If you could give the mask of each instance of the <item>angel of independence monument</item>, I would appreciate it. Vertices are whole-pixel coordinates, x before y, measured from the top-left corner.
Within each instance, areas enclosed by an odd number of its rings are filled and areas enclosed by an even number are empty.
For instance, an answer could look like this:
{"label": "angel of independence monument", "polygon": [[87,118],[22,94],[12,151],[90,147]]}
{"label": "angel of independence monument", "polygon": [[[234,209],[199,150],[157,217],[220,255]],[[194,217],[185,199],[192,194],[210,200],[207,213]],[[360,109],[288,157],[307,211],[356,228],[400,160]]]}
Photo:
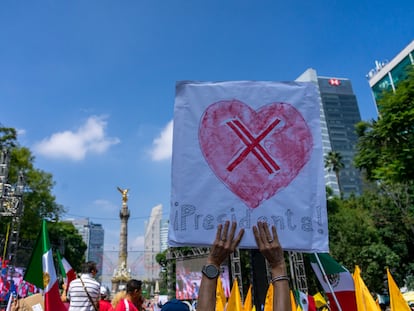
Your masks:
{"label": "angel of independence monument", "polygon": [[122,207],[120,211],[121,226],[120,233],[120,245],[119,252],[118,265],[114,271],[112,279],[112,293],[116,293],[120,290],[124,290],[127,282],[131,279],[130,273],[127,267],[127,240],[128,232],[127,227],[128,221],[130,214],[127,203],[128,199],[128,193],[129,189],[122,189],[117,187],[118,191],[122,194]]}

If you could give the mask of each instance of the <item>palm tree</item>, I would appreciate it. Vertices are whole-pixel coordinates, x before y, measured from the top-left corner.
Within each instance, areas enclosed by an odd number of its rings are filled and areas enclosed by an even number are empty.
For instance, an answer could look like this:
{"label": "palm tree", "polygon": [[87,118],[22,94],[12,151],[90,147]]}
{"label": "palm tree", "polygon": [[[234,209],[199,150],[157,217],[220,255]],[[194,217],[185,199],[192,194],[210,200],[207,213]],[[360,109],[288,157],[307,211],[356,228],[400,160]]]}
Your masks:
{"label": "palm tree", "polygon": [[342,168],[344,168],[344,164],[342,161],[342,157],[340,153],[335,151],[330,151],[325,157],[325,167],[330,171],[336,172],[335,173],[339,189],[340,195],[342,198],[342,192],[339,177],[339,173]]}

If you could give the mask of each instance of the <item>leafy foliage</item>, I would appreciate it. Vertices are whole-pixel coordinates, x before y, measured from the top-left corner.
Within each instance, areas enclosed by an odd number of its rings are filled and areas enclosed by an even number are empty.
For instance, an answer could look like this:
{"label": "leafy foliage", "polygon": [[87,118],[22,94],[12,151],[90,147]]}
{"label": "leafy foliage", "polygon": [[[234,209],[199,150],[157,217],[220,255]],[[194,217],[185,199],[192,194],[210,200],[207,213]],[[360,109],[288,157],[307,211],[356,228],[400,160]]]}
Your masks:
{"label": "leafy foliage", "polygon": [[87,248],[87,246],[82,239],[77,230],[72,223],[66,222],[54,222],[48,224],[48,229],[52,248],[57,249],[63,249],[62,255],[66,258],[71,265],[74,270],[80,272],[81,270],[81,265],[85,262],[85,258],[84,254]]}
{"label": "leafy foliage", "polygon": [[333,171],[335,174],[338,184],[339,190],[342,197],[342,192],[339,175],[341,169],[344,168],[344,164],[342,159],[342,155],[339,152],[335,151],[329,151],[327,155],[325,157],[325,166],[329,171]]}
{"label": "leafy foliage", "polygon": [[346,200],[342,200],[335,198],[328,200],[328,212],[331,255],[346,267],[351,270],[357,265],[359,265],[364,274],[364,280],[369,288],[378,292],[382,292],[384,285],[385,267],[395,267],[401,264],[400,250],[395,248],[396,245],[386,244],[378,227],[378,220],[373,217],[377,211],[381,211],[383,206],[377,209],[374,204],[379,204],[378,199],[371,193],[366,193],[360,197],[352,197]]}
{"label": "leafy foliage", "polygon": [[378,102],[378,108],[380,113],[380,117],[377,121],[363,122],[357,125],[357,132],[359,139],[355,161],[356,166],[366,171],[368,179],[373,180],[380,180],[383,182],[396,182],[401,183],[412,181],[414,177],[414,156],[413,152],[414,144],[414,70],[411,69],[406,80],[400,82],[395,93],[391,92],[385,93]]}
{"label": "leafy foliage", "polygon": [[395,92],[383,93],[378,103],[379,119],[357,124],[356,129],[359,139],[357,146],[357,151],[354,161],[356,166],[364,171],[366,179],[373,182],[375,186],[365,192],[360,201],[364,200],[364,205],[380,239],[368,247],[362,249],[360,254],[361,260],[370,263],[366,267],[366,277],[370,283],[378,285],[380,281],[376,271],[384,271],[386,265],[393,271],[393,275],[398,284],[404,284],[404,279],[408,284],[414,273],[413,267],[414,251],[414,122],[414,68],[410,68],[408,73],[407,78],[399,83]]}
{"label": "leafy foliage", "polygon": [[[20,246],[17,255],[17,264],[23,266],[27,264],[29,258],[40,228],[42,219],[46,219],[54,223],[52,229],[49,233],[51,241],[61,241],[68,249],[63,253],[74,267],[79,267],[79,261],[84,260],[84,254],[86,247],[78,233],[67,224],[57,223],[65,211],[63,206],[56,203],[56,199],[52,192],[55,183],[51,174],[35,168],[34,163],[34,157],[28,148],[19,146],[17,139],[17,131],[11,128],[7,128],[0,126],[0,147],[9,150],[10,154],[10,162],[8,176],[8,183],[13,185],[17,183],[19,173],[22,172],[25,180],[25,190],[22,198],[23,200],[24,211],[21,220],[19,240],[20,240]],[[6,242],[5,237],[6,233],[3,228],[7,228],[11,221],[11,217],[0,217],[1,230],[0,235],[2,244]]]}
{"label": "leafy foliage", "polygon": [[12,148],[16,146],[17,138],[17,131],[13,128],[11,128],[3,127],[0,122],[0,149],[8,149]]}

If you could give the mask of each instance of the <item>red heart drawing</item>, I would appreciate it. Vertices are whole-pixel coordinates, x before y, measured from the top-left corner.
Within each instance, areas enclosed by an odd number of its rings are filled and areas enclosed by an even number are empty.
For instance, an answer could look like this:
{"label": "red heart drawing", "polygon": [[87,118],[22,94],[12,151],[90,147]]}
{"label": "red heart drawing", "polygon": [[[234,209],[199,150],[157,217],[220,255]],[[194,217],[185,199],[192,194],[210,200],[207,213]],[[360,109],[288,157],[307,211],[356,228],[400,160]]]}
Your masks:
{"label": "red heart drawing", "polygon": [[313,146],[313,140],[311,132],[306,122],[299,111],[292,105],[285,103],[273,103],[263,106],[256,111],[244,103],[237,100],[215,102],[206,109],[201,119],[199,130],[199,141],[202,152],[208,164],[217,177],[235,194],[251,208],[257,208],[263,201],[272,197],[279,191],[289,185],[298,174],[310,158]]}

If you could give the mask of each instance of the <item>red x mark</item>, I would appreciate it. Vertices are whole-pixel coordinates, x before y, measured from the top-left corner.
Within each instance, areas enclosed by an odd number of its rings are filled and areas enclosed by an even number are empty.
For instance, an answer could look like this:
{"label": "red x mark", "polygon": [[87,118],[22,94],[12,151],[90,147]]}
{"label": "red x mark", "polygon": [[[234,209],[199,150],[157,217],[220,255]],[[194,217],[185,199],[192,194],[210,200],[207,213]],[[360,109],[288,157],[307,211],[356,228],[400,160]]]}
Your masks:
{"label": "red x mark", "polygon": [[271,123],[260,135],[255,138],[243,124],[238,120],[230,121],[226,123],[236,134],[246,146],[246,147],[234,161],[230,163],[226,170],[230,171],[230,172],[244,160],[250,152],[252,152],[269,173],[270,174],[280,169],[280,168],[267,152],[260,144],[260,143],[281,121],[277,119]]}

